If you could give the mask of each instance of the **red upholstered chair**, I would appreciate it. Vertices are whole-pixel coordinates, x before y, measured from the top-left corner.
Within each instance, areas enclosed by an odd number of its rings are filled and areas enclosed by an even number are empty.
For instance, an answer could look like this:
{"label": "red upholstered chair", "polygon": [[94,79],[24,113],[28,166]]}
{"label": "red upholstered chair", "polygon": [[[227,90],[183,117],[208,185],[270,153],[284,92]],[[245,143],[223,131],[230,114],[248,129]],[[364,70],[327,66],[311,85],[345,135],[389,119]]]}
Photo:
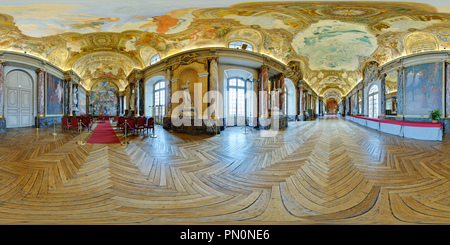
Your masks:
{"label": "red upholstered chair", "polygon": [[138,117],[137,119],[135,128],[138,132],[142,130],[142,134],[145,128],[146,120],[146,118],[145,117]]}
{"label": "red upholstered chair", "polygon": [[124,126],[125,120],[127,118],[123,117],[119,117],[117,125],[117,129],[119,130],[123,130],[125,125]]}
{"label": "red upholstered chair", "polygon": [[65,117],[64,116],[61,120],[62,129],[65,130],[71,129],[71,124],[69,123],[67,118]]}
{"label": "red upholstered chair", "polygon": [[128,131],[132,131],[134,134],[135,124],[136,123],[135,119],[129,119],[126,126]]}
{"label": "red upholstered chair", "polygon": [[72,117],[71,120],[71,125],[72,131],[76,129],[79,130],[77,129],[81,129],[82,126],[81,125],[80,126],[76,117]]}
{"label": "red upholstered chair", "polygon": [[147,130],[147,136],[148,134],[148,130],[150,127],[153,131],[154,133],[154,120],[151,116],[151,118],[148,118],[147,125],[146,123],[145,127]]}
{"label": "red upholstered chair", "polygon": [[89,118],[85,117],[82,118],[82,122],[86,127],[90,127]]}
{"label": "red upholstered chair", "polygon": [[104,121],[109,121],[109,116],[104,116]]}
{"label": "red upholstered chair", "polygon": [[99,122],[104,122],[103,116],[101,114],[98,118]]}

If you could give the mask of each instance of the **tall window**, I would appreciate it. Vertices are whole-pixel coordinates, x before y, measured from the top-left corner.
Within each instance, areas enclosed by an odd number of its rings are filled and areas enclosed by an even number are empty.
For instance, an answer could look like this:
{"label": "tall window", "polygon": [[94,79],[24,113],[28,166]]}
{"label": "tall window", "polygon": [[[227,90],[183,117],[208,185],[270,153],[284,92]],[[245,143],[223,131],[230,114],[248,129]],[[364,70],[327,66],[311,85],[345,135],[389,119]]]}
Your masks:
{"label": "tall window", "polygon": [[154,105],[158,107],[155,108],[155,113],[154,117],[159,118],[157,117],[164,116],[165,110],[165,81],[163,80],[159,80],[154,86]]}
{"label": "tall window", "polygon": [[228,91],[229,95],[228,100],[229,98],[228,105],[228,121],[227,126],[235,126],[244,125],[245,119],[245,81],[241,78],[230,78],[228,81]]}
{"label": "tall window", "polygon": [[244,46],[243,45],[245,46],[245,50],[250,51],[252,51],[252,45],[249,44],[249,43],[241,41],[233,41],[231,42],[230,42],[228,46],[229,48],[240,49]]}
{"label": "tall window", "polygon": [[374,84],[374,85],[370,88],[368,97],[369,105],[368,103],[369,109],[369,117],[376,118],[378,118],[378,86]]}

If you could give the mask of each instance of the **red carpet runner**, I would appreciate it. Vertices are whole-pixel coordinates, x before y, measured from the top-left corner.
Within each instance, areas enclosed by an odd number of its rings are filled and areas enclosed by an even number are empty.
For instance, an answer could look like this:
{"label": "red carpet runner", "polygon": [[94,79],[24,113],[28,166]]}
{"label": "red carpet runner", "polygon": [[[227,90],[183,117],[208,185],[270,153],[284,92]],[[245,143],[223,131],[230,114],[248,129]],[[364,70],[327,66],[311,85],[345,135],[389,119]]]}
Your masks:
{"label": "red carpet runner", "polygon": [[98,123],[98,124],[87,143],[110,144],[115,143],[121,143],[111,125],[108,121],[102,123]]}

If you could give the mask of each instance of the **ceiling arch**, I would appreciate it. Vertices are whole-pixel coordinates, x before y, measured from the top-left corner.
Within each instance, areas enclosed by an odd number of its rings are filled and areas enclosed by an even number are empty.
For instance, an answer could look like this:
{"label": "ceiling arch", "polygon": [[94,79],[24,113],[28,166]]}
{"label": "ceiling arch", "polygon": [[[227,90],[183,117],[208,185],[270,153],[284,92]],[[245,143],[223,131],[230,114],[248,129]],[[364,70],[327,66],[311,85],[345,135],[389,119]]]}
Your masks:
{"label": "ceiling arch", "polygon": [[126,56],[121,54],[108,52],[97,52],[85,55],[75,61],[71,68],[82,78],[81,84],[85,87],[90,89],[91,86],[98,81],[109,81],[116,85],[120,91],[124,90],[127,84],[126,76],[136,67],[134,61]]}

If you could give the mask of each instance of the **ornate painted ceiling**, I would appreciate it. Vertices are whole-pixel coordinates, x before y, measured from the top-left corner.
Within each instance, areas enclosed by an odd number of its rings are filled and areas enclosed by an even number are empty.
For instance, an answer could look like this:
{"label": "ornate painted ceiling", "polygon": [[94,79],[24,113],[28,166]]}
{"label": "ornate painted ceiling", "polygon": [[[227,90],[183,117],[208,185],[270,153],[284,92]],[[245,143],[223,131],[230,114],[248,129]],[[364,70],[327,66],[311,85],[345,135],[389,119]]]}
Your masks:
{"label": "ornate painted ceiling", "polygon": [[228,42],[235,40],[244,41],[253,45],[253,51],[273,57],[289,65],[290,60],[304,63],[303,78],[319,95],[338,99],[347,93],[363,78],[363,74],[370,64],[380,66],[393,59],[422,50],[450,49],[450,2],[446,7],[445,1],[409,2],[381,1],[339,1],[331,2],[321,1],[301,2],[293,1],[243,2],[236,0],[217,1],[195,0],[187,2],[183,0],[151,1],[136,0],[126,1],[92,1],[82,0],[66,2],[54,0],[43,0],[38,4],[33,1],[18,0],[0,4],[0,50],[9,50],[28,53],[43,58],[65,70],[73,69],[82,79],[83,86],[88,90],[97,81],[106,80],[115,82],[122,91],[126,87],[126,76],[135,68],[140,69],[150,66],[150,59],[157,54],[162,58],[185,50],[202,47],[226,47]]}

